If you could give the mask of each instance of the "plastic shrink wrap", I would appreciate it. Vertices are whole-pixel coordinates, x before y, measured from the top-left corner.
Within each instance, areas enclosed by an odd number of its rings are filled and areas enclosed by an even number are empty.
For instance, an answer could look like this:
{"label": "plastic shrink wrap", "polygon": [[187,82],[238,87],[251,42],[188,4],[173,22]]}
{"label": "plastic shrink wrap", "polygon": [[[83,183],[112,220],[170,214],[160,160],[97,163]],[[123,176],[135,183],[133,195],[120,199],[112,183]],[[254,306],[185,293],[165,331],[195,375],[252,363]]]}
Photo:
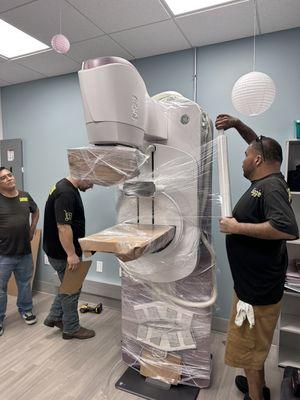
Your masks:
{"label": "plastic shrink wrap", "polygon": [[[212,191],[212,170],[216,167],[217,141],[213,139],[213,129],[208,115],[195,103],[174,92],[167,92],[147,99],[142,109],[155,111],[148,114],[143,143],[134,148],[126,146],[94,146],[90,148],[69,150],[70,171],[73,176],[87,178],[100,185],[116,185],[118,193],[117,215],[119,224],[114,227],[82,239],[81,244],[84,251],[106,251],[115,253],[119,258],[122,269],[122,358],[130,366],[146,376],[176,385],[180,383],[201,387],[209,387],[211,371],[211,317],[212,307],[216,299],[215,258],[211,243],[211,230],[212,220],[221,216],[222,197]],[[77,162],[75,151],[84,153]],[[85,105],[90,121],[92,112]],[[160,137],[156,137],[158,131],[163,131]],[[85,100],[88,95],[85,87]],[[160,232],[158,238],[154,233]]]}

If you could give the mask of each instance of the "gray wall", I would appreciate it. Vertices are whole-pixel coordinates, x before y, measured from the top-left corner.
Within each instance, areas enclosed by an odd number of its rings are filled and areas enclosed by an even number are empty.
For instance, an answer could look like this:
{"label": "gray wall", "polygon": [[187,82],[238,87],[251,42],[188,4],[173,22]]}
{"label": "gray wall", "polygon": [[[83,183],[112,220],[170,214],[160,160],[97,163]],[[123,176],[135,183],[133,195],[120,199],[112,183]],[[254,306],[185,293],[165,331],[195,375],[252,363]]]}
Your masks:
{"label": "gray wall", "polygon": [[[48,79],[2,88],[2,106],[4,138],[23,138],[24,144],[25,187],[36,200],[42,211],[49,187],[67,173],[66,148],[87,145],[78,81],[75,73],[65,76]],[[274,79],[277,87],[277,97],[271,109],[261,116],[242,119],[260,133],[272,136],[284,145],[285,140],[293,136],[292,120],[300,118],[300,55],[299,51],[300,29],[296,29],[257,37],[257,69],[267,73]],[[231,104],[230,96],[232,87],[237,78],[252,69],[252,39],[244,39],[236,41],[198,48],[198,102],[210,115],[213,120],[219,112],[225,112],[237,115]],[[176,90],[191,99],[193,95],[193,50],[185,51],[137,60],[134,63],[144,79],[151,95],[166,90]],[[115,198],[114,189],[97,188],[82,195],[86,208],[88,233],[96,232],[115,223]],[[218,260],[218,271],[219,295],[214,315],[223,318],[228,318],[230,308],[232,285],[224,244],[224,236],[218,232],[218,219],[215,215],[213,219],[213,238]],[[228,132],[233,203],[248,186],[248,182],[242,177],[241,165],[246,145],[237,134]],[[117,263],[113,257],[101,254],[96,257],[104,261],[104,273],[95,273],[95,264],[89,274],[89,279],[109,283],[119,284]],[[50,281],[53,276],[51,268],[44,265],[41,256],[38,270],[39,280]],[[218,192],[216,176],[214,182],[214,191]]]}

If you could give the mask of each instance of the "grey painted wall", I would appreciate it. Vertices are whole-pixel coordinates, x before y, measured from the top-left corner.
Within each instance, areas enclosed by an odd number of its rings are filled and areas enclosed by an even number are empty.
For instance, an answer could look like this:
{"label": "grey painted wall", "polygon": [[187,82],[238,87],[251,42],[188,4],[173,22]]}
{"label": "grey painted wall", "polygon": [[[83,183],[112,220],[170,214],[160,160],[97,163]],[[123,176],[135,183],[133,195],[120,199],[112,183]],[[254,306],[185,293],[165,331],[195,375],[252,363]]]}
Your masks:
{"label": "grey painted wall", "polygon": [[[66,148],[87,145],[77,74],[69,75],[2,88],[2,105],[4,138],[23,138],[24,144],[25,187],[36,200],[42,211],[49,187],[67,173]],[[285,140],[293,136],[293,120],[299,118],[300,92],[300,55],[299,51],[300,29],[296,29],[257,37],[257,69],[267,73],[274,79],[277,87],[277,96],[272,108],[260,117],[242,119],[250,124],[257,132],[275,137],[283,146]],[[237,115],[231,104],[230,96],[232,87],[237,78],[252,69],[252,39],[244,39],[236,41],[198,48],[198,102],[210,115],[213,120],[219,112],[226,112]],[[188,50],[175,53],[137,60],[134,63],[144,79],[151,95],[166,90],[176,90],[191,99],[193,95],[193,50]],[[88,233],[95,232],[111,225],[115,222],[115,198],[114,189],[97,188],[82,195],[86,208]],[[219,296],[215,311],[215,316],[227,318],[229,314],[232,289],[232,284],[224,244],[224,236],[218,232],[218,219],[215,215],[213,219],[213,238],[218,260],[218,278]],[[237,200],[240,195],[247,187],[248,183],[242,176],[241,165],[246,145],[235,132],[228,132],[233,202]],[[104,261],[104,273],[96,274],[94,264],[89,274],[89,279],[119,284],[117,263],[113,257],[101,254],[96,257]],[[41,256],[38,271],[39,279],[46,281],[52,280],[53,274],[51,268],[44,265]],[[214,191],[218,192],[216,176],[214,182]]]}

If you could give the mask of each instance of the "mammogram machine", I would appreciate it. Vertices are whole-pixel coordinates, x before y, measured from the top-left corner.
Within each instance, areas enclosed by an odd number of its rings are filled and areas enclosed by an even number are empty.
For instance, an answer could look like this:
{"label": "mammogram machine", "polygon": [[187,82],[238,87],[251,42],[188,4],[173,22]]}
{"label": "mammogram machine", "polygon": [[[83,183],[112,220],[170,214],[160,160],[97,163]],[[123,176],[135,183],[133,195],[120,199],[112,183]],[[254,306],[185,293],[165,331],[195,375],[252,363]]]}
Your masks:
{"label": "mammogram machine", "polygon": [[91,179],[94,183],[105,186],[116,185],[119,193],[117,211],[119,224],[80,240],[83,252],[96,251],[115,253],[122,267],[122,358],[131,367],[117,384],[120,388],[149,399],[178,399],[195,399],[199,389],[210,385],[211,367],[210,337],[211,333],[211,308],[216,298],[214,271],[215,263],[214,253],[211,246],[212,186],[211,182],[213,153],[212,126],[208,116],[196,103],[175,92],[165,92],[152,97],[148,95],[144,82],[135,67],[126,60],[115,57],[104,57],[84,62],[79,78],[90,147],[67,150],[71,175],[77,178]]}

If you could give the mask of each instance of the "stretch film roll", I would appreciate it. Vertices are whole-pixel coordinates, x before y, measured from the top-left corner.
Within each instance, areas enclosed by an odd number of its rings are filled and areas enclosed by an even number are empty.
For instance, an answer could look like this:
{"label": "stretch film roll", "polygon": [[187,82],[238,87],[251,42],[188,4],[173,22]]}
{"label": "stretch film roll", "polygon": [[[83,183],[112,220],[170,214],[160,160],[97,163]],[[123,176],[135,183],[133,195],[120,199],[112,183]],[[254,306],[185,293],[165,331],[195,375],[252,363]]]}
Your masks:
{"label": "stretch film roll", "polygon": [[224,130],[218,130],[217,143],[218,166],[219,174],[219,183],[221,199],[221,211],[222,217],[232,217],[231,201],[230,182],[229,177],[228,154],[227,142],[227,138],[224,133]]}

